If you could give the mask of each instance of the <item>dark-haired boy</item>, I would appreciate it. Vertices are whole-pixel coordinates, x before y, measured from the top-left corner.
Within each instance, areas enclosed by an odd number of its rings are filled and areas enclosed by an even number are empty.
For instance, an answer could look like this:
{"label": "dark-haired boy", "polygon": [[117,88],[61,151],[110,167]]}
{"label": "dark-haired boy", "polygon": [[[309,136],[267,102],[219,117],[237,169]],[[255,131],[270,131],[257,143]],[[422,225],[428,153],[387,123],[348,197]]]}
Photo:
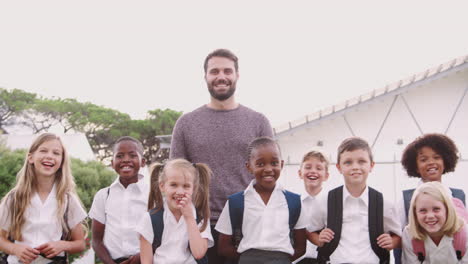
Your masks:
{"label": "dark-haired boy", "polygon": [[384,200],[382,194],[367,186],[367,178],[374,165],[371,150],[367,142],[360,138],[354,137],[343,140],[338,149],[337,168],[344,177],[345,185],[330,191],[327,197],[318,202],[319,208],[315,208],[315,213],[311,214],[311,222],[308,228],[310,240],[319,247],[318,259],[319,263],[360,263],[389,263],[389,250],[401,245],[401,228],[396,215],[396,210],[392,204]]}
{"label": "dark-haired boy", "polygon": [[139,169],[145,165],[145,160],[143,157],[143,146],[137,139],[126,136],[118,139],[115,143],[113,149],[112,166],[119,176],[111,185],[98,191],[95,196],[93,202],[89,215],[92,220],[92,246],[97,255],[103,263],[108,264],[120,263],[125,264],[136,264],[140,263],[139,235],[136,231],[136,227],[139,221],[139,216],[147,212],[147,205],[149,193],[149,186],[143,179],[143,175],[139,174]]}

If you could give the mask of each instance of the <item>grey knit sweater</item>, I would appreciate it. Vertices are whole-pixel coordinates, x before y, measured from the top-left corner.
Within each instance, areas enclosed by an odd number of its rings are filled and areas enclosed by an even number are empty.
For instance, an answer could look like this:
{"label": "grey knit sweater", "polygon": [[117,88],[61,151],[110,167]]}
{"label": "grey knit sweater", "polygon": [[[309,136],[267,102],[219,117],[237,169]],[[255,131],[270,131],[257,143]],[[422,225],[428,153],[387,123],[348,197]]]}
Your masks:
{"label": "grey knit sweater", "polygon": [[191,162],[208,164],[213,172],[210,189],[210,204],[212,224],[216,222],[223,208],[228,196],[245,189],[254,177],[247,171],[245,164],[247,157],[247,146],[254,138],[262,136],[272,136],[272,129],[268,120],[264,115],[244,106],[240,105],[234,110],[216,110],[203,106],[191,112],[185,114],[178,119],[173,132],[171,145],[170,158],[184,158]]}

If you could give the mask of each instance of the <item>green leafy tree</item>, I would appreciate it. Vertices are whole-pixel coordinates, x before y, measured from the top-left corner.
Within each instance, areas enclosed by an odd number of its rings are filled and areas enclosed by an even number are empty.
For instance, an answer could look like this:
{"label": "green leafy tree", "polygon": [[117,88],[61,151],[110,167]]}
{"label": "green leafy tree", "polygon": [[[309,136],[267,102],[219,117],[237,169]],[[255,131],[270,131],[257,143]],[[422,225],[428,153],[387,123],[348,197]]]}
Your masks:
{"label": "green leafy tree", "polygon": [[78,159],[72,159],[72,172],[74,176],[77,187],[77,192],[83,204],[86,208],[88,212],[89,211],[95,194],[98,190],[110,185],[116,177],[116,173],[110,168],[105,166],[100,162],[92,161],[84,162]]}
{"label": "green leafy tree", "polygon": [[15,185],[16,179],[16,175],[21,168],[23,164],[25,155],[25,150],[18,150],[12,151],[3,147],[0,153],[0,197],[2,197]]}
{"label": "green leafy tree", "polygon": [[29,93],[18,89],[14,89],[10,91],[4,88],[0,88],[0,132],[7,134],[7,126],[12,124],[15,120],[20,118],[26,110],[31,108],[30,107],[35,103],[37,95],[33,93]]}

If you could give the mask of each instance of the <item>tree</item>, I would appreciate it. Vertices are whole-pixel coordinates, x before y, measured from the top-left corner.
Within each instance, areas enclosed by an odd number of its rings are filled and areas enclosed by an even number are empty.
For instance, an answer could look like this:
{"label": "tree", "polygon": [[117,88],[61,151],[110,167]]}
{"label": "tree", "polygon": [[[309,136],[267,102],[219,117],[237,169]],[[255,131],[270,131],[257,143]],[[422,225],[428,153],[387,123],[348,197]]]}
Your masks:
{"label": "tree", "polygon": [[25,155],[25,150],[20,150],[12,151],[5,148],[0,151],[0,197],[3,197],[10,189],[14,187],[16,180],[16,175],[21,168],[23,164]]}
{"label": "tree", "polygon": [[0,132],[7,134],[8,132],[6,128],[9,125],[17,118],[21,117],[25,110],[30,109],[31,105],[35,104],[36,98],[36,94],[32,93],[25,92],[18,89],[14,89],[9,91],[0,87]]}
{"label": "tree", "polygon": [[103,165],[102,163],[94,161],[84,162],[78,159],[72,159],[72,172],[74,176],[77,187],[77,192],[81,200],[87,211],[90,209],[95,193],[99,190],[110,185],[114,181],[116,177],[116,173],[110,168]]}

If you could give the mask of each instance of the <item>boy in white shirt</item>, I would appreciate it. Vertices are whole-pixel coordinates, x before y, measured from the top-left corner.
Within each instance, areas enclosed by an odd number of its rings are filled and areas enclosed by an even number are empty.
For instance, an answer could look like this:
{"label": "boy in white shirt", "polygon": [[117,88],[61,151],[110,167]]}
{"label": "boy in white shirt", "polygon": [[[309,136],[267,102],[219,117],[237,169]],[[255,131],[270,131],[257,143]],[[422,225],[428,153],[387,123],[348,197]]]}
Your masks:
{"label": "boy in white shirt", "polygon": [[[307,213],[313,213],[316,209],[318,200],[329,193],[323,189],[322,185],[329,177],[328,167],[329,163],[324,154],[318,151],[310,151],[304,155],[300,168],[298,172],[300,178],[304,181],[304,185],[306,192],[301,198],[304,212]],[[294,262],[294,264],[313,264],[317,263],[317,247],[308,240],[305,254]]]}
{"label": "boy in white shirt", "polygon": [[145,160],[143,157],[143,146],[138,140],[131,137],[120,137],[114,145],[114,153],[112,161],[112,166],[119,176],[111,185],[98,191],[95,196],[89,215],[92,220],[92,229],[93,235],[92,244],[93,248],[100,260],[107,264],[121,263],[124,264],[136,264],[140,262],[139,234],[135,231],[139,220],[139,216],[146,212],[149,192],[149,186],[143,179],[143,175],[139,174],[139,169],[145,165]]}
{"label": "boy in white shirt", "polygon": [[315,211],[310,213],[309,239],[319,247],[318,259],[320,263],[357,263],[362,264],[389,263],[389,250],[401,245],[401,229],[394,206],[383,199],[382,194],[367,186],[367,178],[374,165],[371,151],[367,142],[361,138],[353,137],[343,140],[338,149],[337,168],[344,177],[345,185],[330,191],[327,198],[318,202],[319,206]]}

